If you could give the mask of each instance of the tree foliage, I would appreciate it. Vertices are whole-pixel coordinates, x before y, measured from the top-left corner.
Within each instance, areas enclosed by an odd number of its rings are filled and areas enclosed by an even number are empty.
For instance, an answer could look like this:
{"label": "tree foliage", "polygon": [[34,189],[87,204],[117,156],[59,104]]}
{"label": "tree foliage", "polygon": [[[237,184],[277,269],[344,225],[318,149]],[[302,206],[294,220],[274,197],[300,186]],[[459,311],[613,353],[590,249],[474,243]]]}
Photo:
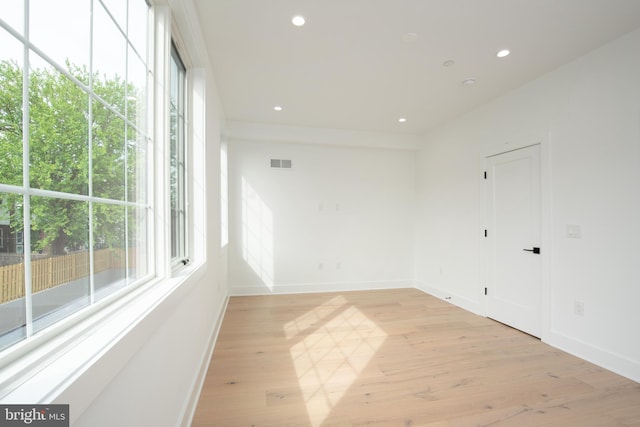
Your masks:
{"label": "tree foliage", "polygon": [[[28,139],[29,187],[77,195],[92,195],[100,198],[122,200],[135,193],[137,160],[140,148],[136,131],[112,110],[135,117],[136,99],[135,88],[119,78],[101,78],[97,73],[90,77],[87,69],[67,64],[69,73],[81,81],[88,81],[92,77],[93,91],[101,100],[93,98],[72,80],[53,68],[30,69],[28,81]],[[86,248],[89,244],[89,202],[57,197],[31,196],[31,217],[32,250],[60,254],[67,250]],[[23,106],[23,69],[13,61],[1,61],[0,66],[0,183],[21,186],[23,182],[23,126],[26,115]],[[94,241],[102,246],[123,247],[125,242],[125,207],[104,203],[93,203]],[[21,202],[22,196],[10,193],[8,206],[16,206],[9,212],[11,226],[16,231],[23,230]]]}

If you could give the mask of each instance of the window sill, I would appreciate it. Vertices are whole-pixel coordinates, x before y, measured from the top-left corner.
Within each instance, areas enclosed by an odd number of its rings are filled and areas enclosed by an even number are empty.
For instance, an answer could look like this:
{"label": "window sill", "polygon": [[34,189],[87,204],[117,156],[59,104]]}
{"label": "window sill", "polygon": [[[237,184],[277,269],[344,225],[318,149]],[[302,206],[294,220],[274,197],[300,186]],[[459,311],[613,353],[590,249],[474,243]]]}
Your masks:
{"label": "window sill", "polygon": [[69,319],[52,328],[16,350],[17,355],[11,350],[6,356],[14,359],[0,369],[0,400],[5,404],[28,404],[71,403],[73,418],[79,416],[144,343],[166,316],[193,288],[205,271],[205,264],[194,264],[185,267],[174,277],[167,279],[156,279],[133,290],[108,304],[96,304],[91,313],[83,315],[84,319]]}

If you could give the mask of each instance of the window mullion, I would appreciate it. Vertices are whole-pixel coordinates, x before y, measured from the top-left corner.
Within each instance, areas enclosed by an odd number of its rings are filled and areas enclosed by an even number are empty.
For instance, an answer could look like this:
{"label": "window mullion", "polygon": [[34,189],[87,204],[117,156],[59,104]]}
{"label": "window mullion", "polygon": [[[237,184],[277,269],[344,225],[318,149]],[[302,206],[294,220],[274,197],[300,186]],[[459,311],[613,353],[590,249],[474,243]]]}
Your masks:
{"label": "window mullion", "polygon": [[[25,332],[28,339],[33,333],[32,281],[31,246],[31,221],[30,194],[26,191],[23,196],[23,236],[24,282],[25,304]],[[23,44],[23,86],[22,90],[23,114],[23,188],[26,189],[30,188],[29,157],[29,127],[30,119],[29,96],[30,65],[29,60],[29,48],[27,44]],[[26,40],[29,40],[29,0],[25,0],[24,7],[24,31]]]}
{"label": "window mullion", "polygon": [[94,1],[90,1],[90,14],[91,18],[89,28],[89,81],[88,112],[87,116],[88,124],[87,138],[88,142],[88,192],[89,198],[88,207],[89,219],[88,217],[89,237],[89,294],[90,304],[94,304],[95,300],[95,273],[94,246],[95,248],[94,229],[93,174],[93,105],[94,101],[93,97],[94,89],[93,55],[94,37],[94,22],[95,18],[94,9]]}
{"label": "window mullion", "polygon": [[153,58],[154,64],[153,95],[153,131],[152,152],[154,159],[153,187],[151,205],[156,211],[154,217],[153,247],[155,255],[155,267],[157,275],[165,277],[169,275],[171,270],[171,233],[169,224],[171,219],[169,171],[170,151],[170,121],[167,113],[170,107],[170,94],[168,88],[170,81],[170,69],[171,41],[169,32],[170,26],[170,10],[168,6],[155,5],[154,9],[154,19]]}
{"label": "window mullion", "polygon": [[180,135],[181,135],[180,154],[180,163],[182,167],[181,173],[180,175],[182,180],[181,189],[181,198],[182,222],[181,227],[183,247],[182,256],[184,258],[189,258],[189,244],[187,227],[188,225],[188,211],[187,164],[188,155],[187,150],[187,127],[186,104],[187,98],[186,73],[186,69],[183,69],[181,73],[181,86],[182,90],[180,98],[182,114],[180,114],[182,127]]}
{"label": "window mullion", "polygon": [[[124,105],[124,109],[125,125],[123,145],[124,165],[124,186],[125,190],[124,197],[125,202],[129,202],[129,165],[128,138],[130,126],[129,121],[129,102],[127,101]],[[125,258],[124,263],[125,275],[124,279],[126,284],[130,284],[129,255],[129,209],[128,204],[124,209],[124,256]],[[127,45],[127,50],[125,54],[125,81],[128,81],[129,69],[130,64],[129,61],[129,48]],[[124,100],[128,100],[129,96],[129,85],[126,83],[125,88]],[[127,13],[125,24],[125,35],[129,27],[129,14]]]}

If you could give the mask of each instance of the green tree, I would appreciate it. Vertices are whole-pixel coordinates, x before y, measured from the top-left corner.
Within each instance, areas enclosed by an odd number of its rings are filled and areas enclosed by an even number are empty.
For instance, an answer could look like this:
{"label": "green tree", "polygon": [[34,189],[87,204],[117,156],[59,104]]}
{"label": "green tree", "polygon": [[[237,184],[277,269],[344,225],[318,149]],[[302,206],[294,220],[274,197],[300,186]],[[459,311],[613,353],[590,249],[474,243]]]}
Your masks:
{"label": "green tree", "polygon": [[0,183],[15,185],[22,185],[22,174],[23,162],[22,158],[23,112],[22,100],[23,76],[22,71],[15,62],[4,61],[0,63]]}
{"label": "green tree", "polygon": [[[113,109],[124,115],[126,110],[135,112],[135,89],[119,78],[101,79],[99,74],[93,74],[93,90],[110,108],[95,98],[91,100],[88,93],[65,75],[52,68],[29,70],[29,182],[31,187],[65,193],[85,195],[89,194],[91,176],[94,196],[111,199],[125,200],[125,175],[130,177],[127,187],[135,187],[135,158],[139,155],[136,134]],[[49,250],[52,255],[63,254],[66,248],[75,249],[86,248],[89,243],[89,203],[62,198],[44,197],[31,197],[32,250],[38,251]],[[0,184],[23,185],[23,124],[24,116],[22,96],[23,71],[14,61],[1,61],[0,66]],[[114,205],[94,204],[94,219],[95,241],[107,246],[122,247],[125,241],[123,207]],[[90,81],[87,69],[67,64],[69,72],[80,81]],[[11,213],[11,226],[16,231],[23,230],[22,213],[17,209]],[[22,197],[9,194],[9,206],[18,205]],[[93,166],[90,174],[90,154]]]}

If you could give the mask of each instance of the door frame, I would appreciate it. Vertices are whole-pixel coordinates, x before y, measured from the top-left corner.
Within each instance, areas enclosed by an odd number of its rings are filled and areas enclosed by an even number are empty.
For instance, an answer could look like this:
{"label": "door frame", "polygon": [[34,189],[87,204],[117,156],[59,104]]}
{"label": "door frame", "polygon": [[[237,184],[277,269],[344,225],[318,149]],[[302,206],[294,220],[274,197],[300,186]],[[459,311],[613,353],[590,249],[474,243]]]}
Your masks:
{"label": "door frame", "polygon": [[480,209],[481,215],[481,229],[479,233],[481,241],[480,265],[481,269],[480,275],[481,281],[479,290],[482,297],[483,314],[487,318],[489,313],[488,299],[484,292],[485,288],[489,286],[488,282],[489,276],[488,272],[491,254],[488,240],[484,235],[485,230],[490,230],[491,219],[489,215],[487,180],[483,178],[488,166],[488,158],[494,156],[536,145],[540,145],[540,173],[541,187],[540,192],[541,214],[540,220],[541,232],[541,293],[540,297],[541,305],[541,330],[540,339],[545,342],[549,338],[551,330],[550,313],[551,290],[550,285],[550,260],[553,252],[551,234],[551,185],[549,136],[545,133],[536,135],[522,136],[487,145],[482,154],[480,171],[481,191]]}

